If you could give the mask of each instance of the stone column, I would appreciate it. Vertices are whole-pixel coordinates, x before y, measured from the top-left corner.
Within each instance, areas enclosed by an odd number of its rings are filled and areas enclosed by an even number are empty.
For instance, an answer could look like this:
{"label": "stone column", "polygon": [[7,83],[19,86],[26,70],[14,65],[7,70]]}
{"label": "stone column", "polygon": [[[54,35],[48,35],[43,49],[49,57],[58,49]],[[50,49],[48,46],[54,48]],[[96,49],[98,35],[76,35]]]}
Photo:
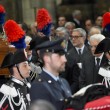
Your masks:
{"label": "stone column", "polygon": [[27,24],[31,24],[35,22],[35,20],[34,9],[31,7],[30,2],[31,4],[31,0],[22,0],[22,9],[23,13],[22,11],[23,15],[23,21],[27,23]]}

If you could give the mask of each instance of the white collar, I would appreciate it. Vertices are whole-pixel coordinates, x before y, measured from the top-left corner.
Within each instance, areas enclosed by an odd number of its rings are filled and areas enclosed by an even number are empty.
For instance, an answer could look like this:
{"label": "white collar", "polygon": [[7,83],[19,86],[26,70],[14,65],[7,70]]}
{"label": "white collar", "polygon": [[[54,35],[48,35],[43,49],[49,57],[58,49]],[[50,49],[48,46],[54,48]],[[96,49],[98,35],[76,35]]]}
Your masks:
{"label": "white collar", "polygon": [[97,63],[96,60],[98,58],[100,59],[100,63],[99,64],[101,63],[102,58],[104,54],[103,52],[102,55],[100,57],[95,57],[95,65]]}
{"label": "white collar", "polygon": [[81,50],[81,54],[82,54],[85,46],[84,44],[81,48],[75,47],[77,51],[77,53],[80,48]]}
{"label": "white collar", "polygon": [[22,86],[26,85],[29,89],[31,86],[31,84],[26,80],[22,81],[17,79],[13,76],[12,76],[11,80]]}
{"label": "white collar", "polygon": [[13,77],[10,79],[20,85],[24,86],[24,82],[15,78],[16,77]]}

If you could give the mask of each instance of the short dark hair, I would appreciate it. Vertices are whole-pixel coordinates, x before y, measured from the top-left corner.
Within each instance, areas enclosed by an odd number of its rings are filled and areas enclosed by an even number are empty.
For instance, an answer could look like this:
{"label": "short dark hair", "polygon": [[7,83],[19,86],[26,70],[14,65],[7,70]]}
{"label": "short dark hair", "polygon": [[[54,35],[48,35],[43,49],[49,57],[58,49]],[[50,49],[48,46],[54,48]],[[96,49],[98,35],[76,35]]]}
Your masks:
{"label": "short dark hair", "polygon": [[44,59],[43,59],[45,55],[48,55],[49,56],[53,54],[50,52],[42,52],[42,51],[41,49],[39,56],[42,61],[43,65],[45,64]]}

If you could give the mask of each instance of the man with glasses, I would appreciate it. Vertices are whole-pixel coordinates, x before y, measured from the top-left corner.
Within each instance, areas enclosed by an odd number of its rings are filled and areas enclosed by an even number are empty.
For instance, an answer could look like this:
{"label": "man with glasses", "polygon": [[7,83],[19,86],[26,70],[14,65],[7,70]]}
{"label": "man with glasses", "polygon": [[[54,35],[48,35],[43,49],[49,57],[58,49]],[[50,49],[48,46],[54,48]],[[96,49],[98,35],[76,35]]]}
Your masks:
{"label": "man with glasses", "polygon": [[100,66],[104,65],[107,61],[107,60],[104,54],[102,53],[104,52],[98,53],[100,54],[95,54],[95,51],[97,46],[105,37],[103,35],[99,34],[95,34],[90,37],[90,42],[89,40],[91,48],[92,56],[88,57],[86,57],[86,54],[83,60],[83,63],[81,73],[79,78],[80,86],[81,88],[90,84],[96,83],[100,83],[102,82],[102,78],[99,74],[98,76],[98,73]]}
{"label": "man with glasses", "polygon": [[85,55],[89,55],[87,56],[91,55],[91,54],[90,50],[86,47],[84,43],[85,43],[86,35],[86,31],[84,29],[80,28],[75,28],[77,29],[73,29],[71,39],[73,46],[72,50],[71,48],[70,50],[67,54],[67,60],[66,73],[65,71],[66,75],[66,78],[71,86],[72,92],[74,93],[78,91],[79,89],[79,83],[78,78],[79,80],[80,71],[82,68],[82,60]]}

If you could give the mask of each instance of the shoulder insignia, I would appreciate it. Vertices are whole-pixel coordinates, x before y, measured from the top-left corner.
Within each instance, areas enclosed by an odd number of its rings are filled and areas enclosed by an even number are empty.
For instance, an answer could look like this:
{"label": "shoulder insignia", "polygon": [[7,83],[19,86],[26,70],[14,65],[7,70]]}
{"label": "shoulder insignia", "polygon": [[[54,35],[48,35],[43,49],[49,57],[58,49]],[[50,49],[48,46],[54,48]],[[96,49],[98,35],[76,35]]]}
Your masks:
{"label": "shoulder insignia", "polygon": [[36,79],[37,82],[43,82],[43,80],[40,75],[40,73]]}
{"label": "shoulder insignia", "polygon": [[52,81],[50,80],[48,80],[48,83],[52,83]]}
{"label": "shoulder insignia", "polygon": [[38,78],[38,82],[42,82],[42,79],[40,78]]}
{"label": "shoulder insignia", "polygon": [[16,97],[17,96],[17,92],[15,88],[16,87],[12,87],[5,84],[3,84],[0,89],[0,92],[6,95],[11,95],[12,97]]}

